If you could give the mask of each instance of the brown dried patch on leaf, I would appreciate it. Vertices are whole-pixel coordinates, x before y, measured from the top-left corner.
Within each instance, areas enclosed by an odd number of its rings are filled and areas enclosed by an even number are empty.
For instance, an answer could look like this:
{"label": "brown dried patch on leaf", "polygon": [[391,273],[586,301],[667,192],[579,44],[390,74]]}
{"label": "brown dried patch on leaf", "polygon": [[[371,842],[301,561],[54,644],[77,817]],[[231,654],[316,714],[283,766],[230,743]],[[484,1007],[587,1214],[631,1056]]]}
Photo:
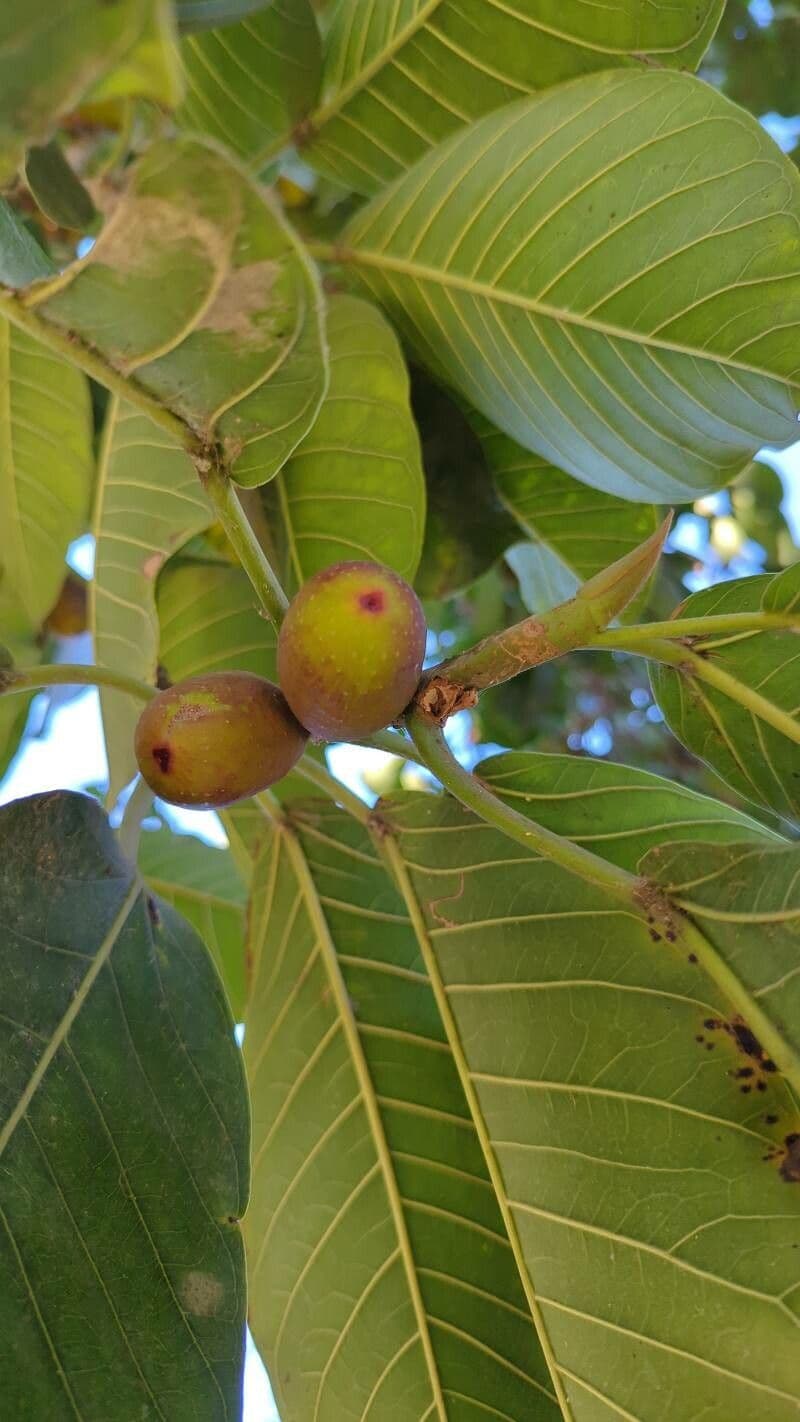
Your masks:
{"label": "brown dried patch on leaf", "polygon": [[147,579],[154,580],[158,575],[166,559],[166,554],[162,551],[157,551],[147,557],[142,565],[142,573]]}
{"label": "brown dried patch on leaf", "polygon": [[428,908],[433,918],[441,925],[450,928],[457,927],[457,923],[438,911],[438,906],[445,903],[458,901],[463,895],[465,886],[465,876],[463,870],[460,875],[460,885],[455,893],[437,898],[429,901]]}
{"label": "brown dried patch on leaf", "polygon": [[[255,322],[254,317],[264,316],[269,297],[280,274],[280,264],[273,260],[264,260],[238,269],[226,277],[214,299],[198,323],[197,329],[229,334],[241,345],[261,345],[272,333],[265,331],[264,323]],[[273,323],[281,313],[277,308],[268,314]]]}
{"label": "brown dried patch on leaf", "polygon": [[91,263],[104,265],[123,275],[145,275],[152,269],[154,252],[163,253],[166,247],[177,247],[185,255],[188,247],[194,246],[204,251],[214,265],[218,266],[228,259],[229,244],[216,224],[166,199],[138,194],[122,201],[104,227],[91,253]]}

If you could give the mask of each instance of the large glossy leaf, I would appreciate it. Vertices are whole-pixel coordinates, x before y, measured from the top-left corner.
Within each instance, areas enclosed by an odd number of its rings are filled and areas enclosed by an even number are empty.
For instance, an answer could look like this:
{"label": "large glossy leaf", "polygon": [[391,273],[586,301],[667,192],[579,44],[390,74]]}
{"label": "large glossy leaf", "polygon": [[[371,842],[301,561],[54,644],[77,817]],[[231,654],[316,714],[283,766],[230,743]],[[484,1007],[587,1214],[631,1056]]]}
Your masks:
{"label": "large glossy leaf", "polygon": [[587,484],[626,498],[654,501],[690,498],[730,480],[762,443],[786,444],[797,435],[800,176],[758,124],[711,89],[686,75],[618,71],[575,81],[485,118],[429,155],[358,214],[345,231],[343,249],[359,279],[387,308],[425,361],[505,433]]}
{"label": "large glossy leaf", "polygon": [[383,0],[340,0],[333,10],[328,37],[322,108],[313,118],[317,135],[310,149],[311,160],[343,184],[364,192],[375,191],[464,124],[515,99],[574,76],[651,58],[659,64],[693,69],[711,39],[723,9],[723,0],[709,0],[663,8],[638,0],[615,0],[603,6],[561,4],[552,0],[410,0],[391,6]]}
{"label": "large glossy leaf", "polygon": [[541,611],[573,596],[579,585],[638,546],[654,531],[659,520],[655,507],[629,502],[586,486],[521,446],[476,414],[472,417],[488,467],[501,500],[529,536],[530,543],[510,561],[520,576],[520,561],[524,561],[523,598],[531,611]]}
{"label": "large glossy leaf", "polygon": [[260,612],[252,586],[240,567],[231,564],[198,562],[178,559],[167,565],[158,581],[157,600],[160,634],[159,662],[171,682],[189,676],[237,668],[270,678],[275,676],[275,634],[271,625]]}
{"label": "large glossy leaf", "polygon": [[[156,578],[167,557],[191,535],[211,522],[212,515],[192,463],[176,441],[144,415],[114,397],[109,402],[97,478],[93,530],[96,541],[95,575],[90,591],[90,616],[97,662],[155,685],[158,662],[158,625],[155,603]],[[101,696],[112,800],[135,772],[133,733],[142,705],[126,693],[103,688]]]}
{"label": "large glossy leaf", "polygon": [[559,1417],[496,1200],[405,910],[366,833],[341,811],[314,803],[293,815],[296,831],[275,830],[256,868],[250,922],[251,998],[244,1037],[254,1122],[253,1190],[245,1227],[249,1263],[251,1328],[267,1361],[284,1422],[421,1422],[467,1422],[485,1416],[552,1422]]}
{"label": "large glossy leaf", "polygon": [[67,544],[82,531],[87,514],[93,470],[91,411],[86,377],[0,317],[0,575],[4,597],[12,596],[33,629],[37,629],[57,598],[63,577]]}
{"label": "large glossy leaf", "polygon": [[244,921],[246,886],[229,851],[209,845],[191,835],[172,833],[167,827],[158,831],[141,833],[137,863],[148,887],[162,899],[171,904],[191,923],[210,951],[225,986],[234,1017],[239,1021],[243,1015],[245,998]]}
{"label": "large glossy leaf", "polygon": [[[796,1240],[800,1207],[792,1154],[798,1111],[786,1084],[758,1058],[731,1004],[693,959],[626,912],[623,903],[509,841],[446,797],[393,797],[380,811],[397,837],[408,881],[407,895],[425,926],[420,938],[450,1018],[449,1030],[462,1075],[473,1091],[499,1187],[510,1211],[569,1419],[632,1418],[642,1422],[702,1416],[708,1422],[757,1416],[761,1422],[787,1422],[796,1415],[798,1388]],[[657,838],[733,836],[742,822],[729,810],[651,777],[584,761],[517,755],[484,763],[480,772],[524,813],[538,815],[606,856],[634,860]],[[794,955],[786,944],[785,971],[792,971]]]}
{"label": "large glossy leaf", "polygon": [[187,88],[185,101],[177,116],[180,126],[212,135],[246,159],[256,170],[278,137],[287,133],[312,105],[316,97],[321,75],[321,40],[310,0],[272,0],[271,4],[236,23],[186,37],[182,46]]}
{"label": "large glossy leaf", "polygon": [[123,1422],[136,1418],[236,1422],[240,1414],[245,1308],[244,1262],[238,1223],[248,1189],[248,1110],[241,1063],[222,989],[201,940],[171,908],[151,897],[120,853],[99,806],[86,797],[60,792],[16,802],[0,811],[3,1012],[0,1021],[2,1104],[0,1108],[0,1320],[0,1385],[7,1417],[72,1422],[78,1417]]}
{"label": "large glossy leaf", "polygon": [[[697,638],[692,645],[712,671],[718,670],[733,680],[725,690],[702,678],[688,661],[676,667],[653,664],[650,672],[654,695],[675,735],[743,796],[790,819],[800,819],[800,649],[795,632],[772,629],[768,631]],[[780,574],[735,580],[694,594],[681,606],[680,615],[687,616],[750,612],[787,610],[800,607],[800,563]]]}
{"label": "large glossy leaf", "polygon": [[349,296],[337,296],[329,301],[327,327],[330,356],[330,386],[314,425],[265,494],[267,509],[280,549],[283,580],[292,589],[314,573],[340,560],[365,559],[387,564],[412,581],[420,558],[425,520],[425,486],[422,472],[419,439],[410,408],[408,374],[398,341],[379,309],[366,302]]}
{"label": "large glossy leaf", "polygon": [[135,170],[125,197],[120,201],[88,256],[30,294],[41,317],[77,334],[206,438],[218,438],[239,482],[255,485],[271,478],[312,424],[326,385],[321,302],[313,267],[270,199],[215,149],[189,138],[153,144]]}
{"label": "large glossy leaf", "polygon": [[31,0],[22,8],[13,2],[3,6],[0,15],[0,177],[10,177],[27,144],[47,139],[58,115],[73,107],[97,78],[129,50],[139,37],[158,0],[117,0],[112,5],[105,0],[70,0],[68,9],[49,0]]}

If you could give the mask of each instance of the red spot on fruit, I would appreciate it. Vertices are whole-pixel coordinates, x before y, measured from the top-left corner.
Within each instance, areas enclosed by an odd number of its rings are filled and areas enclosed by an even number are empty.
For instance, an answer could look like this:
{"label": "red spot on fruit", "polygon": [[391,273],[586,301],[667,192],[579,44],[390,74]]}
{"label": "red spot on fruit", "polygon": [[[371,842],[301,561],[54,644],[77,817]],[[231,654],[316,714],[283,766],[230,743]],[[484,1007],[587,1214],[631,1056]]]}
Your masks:
{"label": "red spot on fruit", "polygon": [[152,753],[153,757],[161,772],[165,774],[169,773],[172,759],[172,754],[168,746],[159,745],[152,748]]}
{"label": "red spot on fruit", "polygon": [[383,591],[377,589],[359,594],[358,603],[361,609],[367,612],[374,613],[378,613],[383,611],[385,607],[385,599]]}

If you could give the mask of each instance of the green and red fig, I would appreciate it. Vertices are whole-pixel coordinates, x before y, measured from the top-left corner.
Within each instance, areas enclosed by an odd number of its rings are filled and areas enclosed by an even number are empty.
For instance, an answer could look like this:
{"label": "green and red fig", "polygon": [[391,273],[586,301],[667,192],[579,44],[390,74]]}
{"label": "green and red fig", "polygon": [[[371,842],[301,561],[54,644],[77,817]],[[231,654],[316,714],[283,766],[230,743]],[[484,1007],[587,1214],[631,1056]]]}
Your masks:
{"label": "green and red fig", "polygon": [[135,734],[135,753],[144,780],[159,797],[173,804],[195,808],[220,808],[261,791],[287,774],[304,752],[308,732],[297,722],[280,690],[268,680],[241,670],[193,676],[157,694],[148,704],[140,717]]}
{"label": "green and red fig", "polygon": [[400,575],[378,564],[356,561],[336,564],[308,579],[291,603],[278,638],[278,673],[282,690],[294,714],[316,740],[346,740],[366,736],[397,719],[411,700],[420,676],[425,651],[426,625],[422,607],[412,588]]}

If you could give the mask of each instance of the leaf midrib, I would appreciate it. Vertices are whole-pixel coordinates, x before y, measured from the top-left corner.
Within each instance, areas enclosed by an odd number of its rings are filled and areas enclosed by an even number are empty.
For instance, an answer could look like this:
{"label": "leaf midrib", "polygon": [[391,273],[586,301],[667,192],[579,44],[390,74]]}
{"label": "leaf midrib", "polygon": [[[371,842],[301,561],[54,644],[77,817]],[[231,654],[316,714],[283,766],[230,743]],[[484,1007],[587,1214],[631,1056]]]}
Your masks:
{"label": "leaf midrib", "polygon": [[142,889],[142,882],[135,874],[125,898],[112,923],[39,1059],[19,1099],[0,1131],[0,1159],[16,1130],[58,1050],[67,1039],[70,1029],[80,1013],[96,979],[108,960],[124,926]]}
{"label": "leaf midrib", "polygon": [[800,388],[795,380],[730,356],[656,336],[637,332],[583,315],[443,269],[360,247],[351,247],[337,252],[338,261],[392,271],[420,282],[427,282],[496,304],[512,306],[561,324],[592,332],[613,340],[634,343],[644,347],[686,356],[694,360],[706,360],[778,383],[793,391]]}
{"label": "leaf midrib", "polygon": [[447,1410],[445,1404],[399,1188],[372,1081],[334,943],[304,850],[293,827],[283,824],[276,827],[276,834],[282,836],[310,921],[315,932],[362,1099],[387,1197],[431,1387],[433,1403],[441,1422],[447,1422]]}
{"label": "leaf midrib", "polygon": [[390,874],[397,885],[407,909],[451,1049],[453,1058],[486,1164],[534,1326],[551,1379],[564,1422],[575,1422],[562,1382],[543,1316],[541,1312],[503,1183],[502,1177],[462,1046],[454,1016],[438,969],[438,965],[419,901],[394,832],[390,831],[379,843],[378,848]]}

